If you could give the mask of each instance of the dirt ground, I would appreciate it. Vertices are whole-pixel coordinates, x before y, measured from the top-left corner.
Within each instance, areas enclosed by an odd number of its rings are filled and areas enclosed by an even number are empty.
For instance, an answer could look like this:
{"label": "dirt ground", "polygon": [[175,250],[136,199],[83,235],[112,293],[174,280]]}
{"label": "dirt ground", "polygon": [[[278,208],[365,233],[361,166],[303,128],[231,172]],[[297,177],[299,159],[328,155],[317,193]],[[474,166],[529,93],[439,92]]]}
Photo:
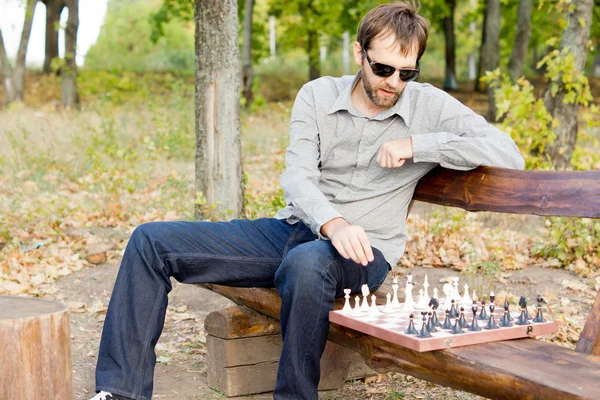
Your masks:
{"label": "dirt ground", "polygon": [[[180,284],[174,281],[174,288],[171,293],[166,325],[157,348],[159,363],[156,368],[154,398],[174,400],[213,399],[226,398],[223,394],[209,388],[207,382],[204,319],[210,312],[232,305],[230,301],[218,295],[191,285]],[[89,399],[94,393],[94,373],[100,336],[106,309],[118,268],[117,264],[106,264],[81,270],[54,283],[54,297],[68,303],[71,308],[71,324],[74,396],[75,400]],[[496,286],[496,292],[533,297],[539,294],[550,300],[550,311],[557,316],[567,314],[574,325],[582,327],[594,299],[594,279],[582,279],[567,271],[533,266],[513,273]],[[480,397],[436,385],[397,373],[389,373],[370,378],[366,382],[362,380],[347,383],[342,390],[321,392],[320,399],[479,399]],[[440,281],[443,277],[454,276],[458,273],[449,269],[416,268],[412,272],[416,282],[421,282],[426,273],[432,287],[441,285]],[[265,399],[273,397],[268,393],[243,398]],[[573,346],[567,342],[562,345]]]}

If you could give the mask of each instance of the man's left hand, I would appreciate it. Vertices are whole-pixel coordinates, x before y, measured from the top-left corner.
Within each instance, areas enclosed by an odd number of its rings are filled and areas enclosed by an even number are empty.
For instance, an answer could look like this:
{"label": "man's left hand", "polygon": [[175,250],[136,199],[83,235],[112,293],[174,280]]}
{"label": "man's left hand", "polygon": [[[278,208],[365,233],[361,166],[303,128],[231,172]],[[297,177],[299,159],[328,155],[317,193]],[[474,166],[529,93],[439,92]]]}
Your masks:
{"label": "man's left hand", "polygon": [[402,166],[405,162],[405,160],[413,157],[412,137],[402,139],[385,142],[381,145],[377,155],[377,163],[383,168],[397,168]]}

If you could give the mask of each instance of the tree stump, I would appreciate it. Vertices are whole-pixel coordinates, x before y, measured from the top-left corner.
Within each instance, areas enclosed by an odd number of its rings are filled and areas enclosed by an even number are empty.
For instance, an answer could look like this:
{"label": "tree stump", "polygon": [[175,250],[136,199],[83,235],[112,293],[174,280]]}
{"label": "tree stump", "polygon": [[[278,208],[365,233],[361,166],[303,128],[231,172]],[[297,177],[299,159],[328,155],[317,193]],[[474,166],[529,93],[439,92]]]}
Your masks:
{"label": "tree stump", "polygon": [[0,296],[0,399],[22,400],[41,399],[72,399],[72,378],[70,344],[70,325],[68,308],[64,303],[34,298]]}

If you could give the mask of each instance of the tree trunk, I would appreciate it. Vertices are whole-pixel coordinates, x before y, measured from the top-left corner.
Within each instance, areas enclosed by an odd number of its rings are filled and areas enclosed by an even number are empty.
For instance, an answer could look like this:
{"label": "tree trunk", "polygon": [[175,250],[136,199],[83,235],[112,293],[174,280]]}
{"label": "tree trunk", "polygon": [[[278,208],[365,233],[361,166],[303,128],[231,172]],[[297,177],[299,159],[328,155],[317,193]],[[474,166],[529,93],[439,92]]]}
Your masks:
{"label": "tree trunk", "polygon": [[5,91],[5,103],[7,106],[12,102],[23,102],[24,98],[25,74],[26,54],[31,32],[34,13],[37,0],[28,0],[24,23],[21,38],[14,68],[10,65],[4,44],[2,34],[0,29],[0,69],[2,72],[2,78]]}
{"label": "tree trunk", "polygon": [[319,54],[319,36],[318,32],[309,30],[307,40],[307,50],[309,61],[309,80],[313,80],[318,78],[321,76],[321,72]]}
{"label": "tree trunk", "polygon": [[240,67],[238,44],[238,17],[236,0],[195,0],[194,6],[195,24],[196,78],[196,218],[202,219],[213,218],[238,218],[243,212],[243,190],[240,135]]}
{"label": "tree trunk", "polygon": [[43,66],[43,72],[47,74],[53,73],[51,61],[59,56],[58,49],[60,16],[65,6],[65,0],[42,0],[46,7],[45,51],[45,58]]}
{"label": "tree trunk", "polygon": [[456,40],[454,26],[454,19],[456,0],[445,0],[449,10],[449,15],[444,17],[443,21],[445,41],[445,62],[446,60],[445,75],[444,90],[449,91],[456,91],[458,87],[456,76]]}
{"label": "tree trunk", "polygon": [[486,42],[487,30],[487,23],[488,17],[487,4],[483,12],[484,16],[481,32],[481,42],[479,50],[479,61],[477,65],[477,70],[476,77],[474,85],[474,91],[482,94],[485,90],[485,84],[480,80],[484,75],[484,64],[486,61],[487,53],[486,55],[484,46]]}
{"label": "tree trunk", "polygon": [[515,35],[514,44],[509,63],[509,74],[513,82],[522,76],[526,56],[531,32],[531,23],[533,3],[532,0],[520,0],[517,13],[518,13],[517,30]]}
{"label": "tree trunk", "polygon": [[[484,28],[485,32],[484,41],[482,45],[482,54],[484,57],[481,63],[483,67],[481,76],[488,71],[492,71],[499,67],[500,55],[500,47],[499,43],[500,39],[501,17],[500,4],[500,0],[487,0],[486,9],[485,24]],[[489,121],[496,121],[496,106],[494,92],[490,85],[487,85],[488,103],[488,110],[487,117]]]}
{"label": "tree trunk", "polygon": [[79,0],[67,0],[67,5],[69,13],[65,35],[65,63],[61,71],[62,77],[62,103],[65,108],[79,107],[79,99],[76,82],[77,71],[76,58],[76,48],[77,32],[79,23],[78,12],[78,6]]}
{"label": "tree trunk", "polygon": [[243,32],[242,64],[242,85],[243,95],[245,99],[245,108],[249,109],[253,100],[252,85],[253,81],[252,58],[252,32],[254,0],[245,0],[244,9]]}
{"label": "tree trunk", "polygon": [[[558,123],[555,129],[556,137],[555,142],[547,146],[545,153],[552,161],[557,170],[565,170],[570,164],[571,158],[577,141],[578,129],[578,105],[573,103],[565,104],[564,100],[567,92],[564,86],[560,85],[557,93],[553,97],[549,84],[543,95],[545,107]],[[590,28],[592,20],[593,0],[582,0],[572,4],[567,13],[567,25],[561,39],[560,52],[567,51],[574,56],[576,70],[583,73],[587,57],[587,44],[590,34]]]}

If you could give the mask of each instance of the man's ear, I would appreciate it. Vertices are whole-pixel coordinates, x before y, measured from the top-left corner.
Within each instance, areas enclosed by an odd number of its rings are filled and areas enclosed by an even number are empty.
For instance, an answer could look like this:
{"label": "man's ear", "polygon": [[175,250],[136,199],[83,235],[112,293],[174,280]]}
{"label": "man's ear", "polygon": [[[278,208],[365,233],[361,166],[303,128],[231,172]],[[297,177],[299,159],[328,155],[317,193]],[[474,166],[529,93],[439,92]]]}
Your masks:
{"label": "man's ear", "polygon": [[363,55],[362,48],[358,41],[355,41],[353,45],[353,53],[356,64],[362,67],[362,61]]}

